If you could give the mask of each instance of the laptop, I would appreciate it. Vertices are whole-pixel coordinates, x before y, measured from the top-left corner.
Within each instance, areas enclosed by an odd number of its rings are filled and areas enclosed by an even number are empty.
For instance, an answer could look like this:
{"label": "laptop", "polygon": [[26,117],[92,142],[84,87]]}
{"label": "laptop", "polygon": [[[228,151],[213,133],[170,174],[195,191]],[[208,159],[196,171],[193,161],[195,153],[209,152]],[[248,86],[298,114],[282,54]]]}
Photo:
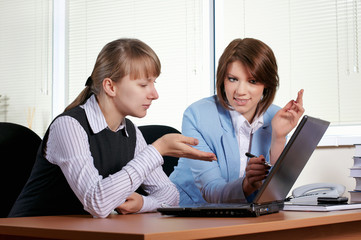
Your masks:
{"label": "laptop", "polygon": [[305,115],[301,120],[285,147],[276,163],[272,168],[257,193],[252,203],[236,203],[208,204],[185,206],[174,206],[158,208],[157,211],[164,215],[170,215],[184,217],[256,217],[262,215],[274,213],[278,212],[283,209],[285,199],[319,142],[329,126],[330,122],[309,116]]}

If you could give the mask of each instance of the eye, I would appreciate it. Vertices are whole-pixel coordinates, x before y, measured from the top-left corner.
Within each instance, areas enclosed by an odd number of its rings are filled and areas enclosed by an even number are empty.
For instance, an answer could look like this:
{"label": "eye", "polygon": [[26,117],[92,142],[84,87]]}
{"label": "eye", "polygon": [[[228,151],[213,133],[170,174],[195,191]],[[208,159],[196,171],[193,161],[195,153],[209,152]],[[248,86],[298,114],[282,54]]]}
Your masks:
{"label": "eye", "polygon": [[148,79],[147,77],[147,82],[150,83],[156,83],[156,79],[158,78],[155,77],[149,77]]}
{"label": "eye", "polygon": [[258,83],[257,80],[253,79],[251,79],[248,81],[252,84],[257,84]]}
{"label": "eye", "polygon": [[230,82],[234,82],[239,80],[238,79],[233,77],[227,77]]}

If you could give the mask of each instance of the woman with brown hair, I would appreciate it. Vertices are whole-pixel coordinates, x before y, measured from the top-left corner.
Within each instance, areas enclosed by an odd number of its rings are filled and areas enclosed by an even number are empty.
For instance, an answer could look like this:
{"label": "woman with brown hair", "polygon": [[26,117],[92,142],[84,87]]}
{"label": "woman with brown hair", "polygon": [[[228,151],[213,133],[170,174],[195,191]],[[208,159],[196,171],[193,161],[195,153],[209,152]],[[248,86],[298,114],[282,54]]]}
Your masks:
{"label": "woman with brown hair", "polygon": [[[256,38],[234,39],[226,48],[220,58],[217,70],[217,95],[200,100],[194,103],[185,110],[183,117],[182,134],[196,138],[200,141],[196,148],[202,151],[213,152],[217,157],[217,162],[207,162],[193,161],[189,158],[181,158],[170,178],[176,185],[180,193],[180,205],[196,204],[210,202],[210,203],[239,202],[252,201],[255,193],[270,170],[266,163],[275,164],[285,145],[287,134],[297,125],[298,121],[304,112],[302,99],[303,90],[299,91],[296,101],[292,100],[282,109],[272,104],[279,82],[277,63],[273,52],[269,46]],[[258,156],[250,159],[245,155],[248,151]]]}
{"label": "woman with brown hair", "polygon": [[[36,161],[30,177],[10,213],[9,217],[75,214],[91,214],[96,217],[106,217],[114,210],[122,214],[154,211],[163,204],[172,205],[177,205],[179,200],[179,193],[174,185],[162,170],[163,156],[187,157],[209,161],[215,160],[214,154],[200,151],[190,146],[198,144],[196,139],[178,134],[167,134],[157,140],[152,145],[147,145],[140,131],[126,116],[144,117],[153,100],[158,99],[158,94],[155,88],[155,80],[160,75],[161,67],[159,59],[153,50],[146,44],[136,39],[119,39],[106,44],[99,54],[92,73],[86,83],[86,87],[72,103],[52,122],[45,135],[39,149]],[[148,195],[143,196],[135,192],[140,185]]]}

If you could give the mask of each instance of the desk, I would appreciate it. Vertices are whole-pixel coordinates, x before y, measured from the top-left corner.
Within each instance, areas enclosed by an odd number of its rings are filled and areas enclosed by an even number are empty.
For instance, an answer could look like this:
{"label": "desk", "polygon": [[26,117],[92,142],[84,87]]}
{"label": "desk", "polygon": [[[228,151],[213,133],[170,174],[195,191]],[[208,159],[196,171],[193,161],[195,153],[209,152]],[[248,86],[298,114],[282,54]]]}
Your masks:
{"label": "desk", "polygon": [[85,239],[89,240],[98,239],[104,240],[111,239],[203,239],[207,238],[238,239],[275,239],[279,240],[284,239],[294,240],[299,239],[361,239],[361,210],[350,210],[346,211],[324,212],[288,212],[284,211],[255,218],[187,218],[163,216],[157,213],[126,215],[112,215],[105,219],[96,219],[89,216],[57,216],[14,218],[0,218],[0,239],[50,239]]}

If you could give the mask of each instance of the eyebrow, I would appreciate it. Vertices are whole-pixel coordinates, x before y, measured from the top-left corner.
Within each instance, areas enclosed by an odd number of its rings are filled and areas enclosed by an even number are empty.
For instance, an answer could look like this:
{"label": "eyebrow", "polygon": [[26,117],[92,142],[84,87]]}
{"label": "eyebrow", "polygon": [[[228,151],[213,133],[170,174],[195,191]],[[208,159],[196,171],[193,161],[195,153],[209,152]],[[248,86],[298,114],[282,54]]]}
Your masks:
{"label": "eyebrow", "polygon": [[228,73],[227,72],[226,76],[229,77],[237,78],[234,74]]}

